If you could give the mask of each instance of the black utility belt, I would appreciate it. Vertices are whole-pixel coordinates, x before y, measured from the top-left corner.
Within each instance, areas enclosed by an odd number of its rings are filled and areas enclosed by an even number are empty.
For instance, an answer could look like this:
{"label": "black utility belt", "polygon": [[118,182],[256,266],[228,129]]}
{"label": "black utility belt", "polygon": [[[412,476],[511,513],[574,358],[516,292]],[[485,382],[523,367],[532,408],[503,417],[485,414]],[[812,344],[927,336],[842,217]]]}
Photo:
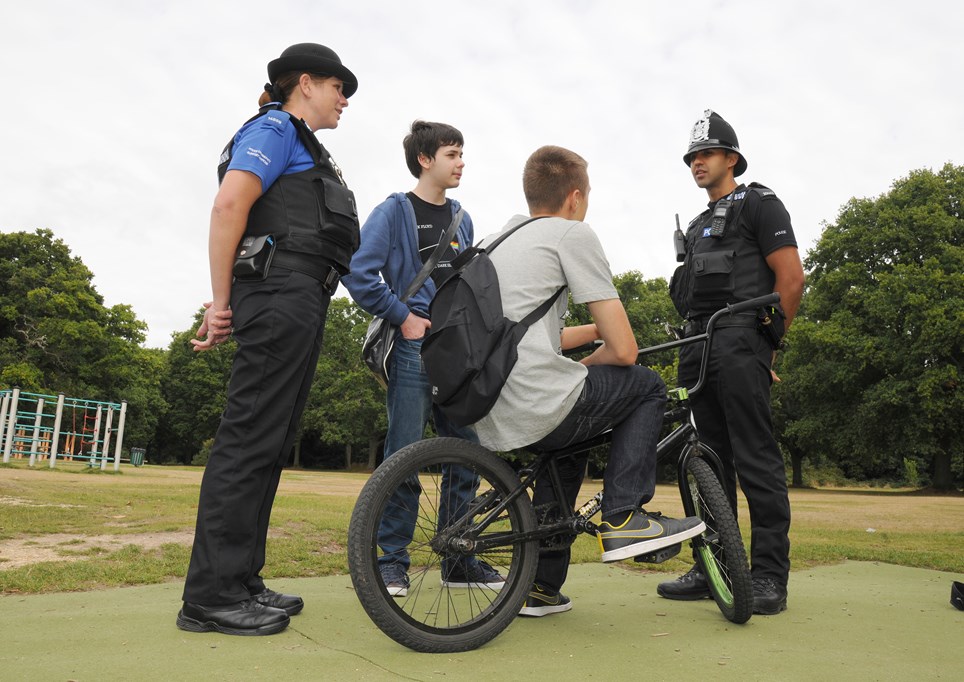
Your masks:
{"label": "black utility belt", "polygon": [[272,266],[303,273],[319,281],[330,295],[334,294],[341,276],[334,266],[321,257],[297,252],[277,249],[273,235],[245,236],[239,245],[232,273],[238,281],[264,281]]}
{"label": "black utility belt", "polygon": [[271,263],[276,266],[305,274],[319,281],[330,295],[334,294],[340,279],[340,275],[336,268],[320,257],[291,251],[277,250]]}
{"label": "black utility belt", "polygon": [[[716,321],[715,327],[720,328],[735,327],[756,328],[760,325],[757,315],[738,314],[738,315],[723,316]],[[705,332],[710,317],[689,319],[683,327],[684,337],[694,336]]]}

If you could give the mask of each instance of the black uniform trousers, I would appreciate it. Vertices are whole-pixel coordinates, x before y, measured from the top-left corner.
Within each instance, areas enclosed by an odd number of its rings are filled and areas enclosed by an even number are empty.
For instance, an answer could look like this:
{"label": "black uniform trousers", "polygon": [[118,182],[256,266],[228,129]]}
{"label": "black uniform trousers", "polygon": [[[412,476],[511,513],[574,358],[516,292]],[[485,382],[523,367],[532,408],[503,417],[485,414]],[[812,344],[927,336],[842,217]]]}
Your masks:
{"label": "black uniform trousers", "polygon": [[[772,349],[757,328],[729,327],[715,330],[705,389],[691,401],[700,439],[720,456],[724,469],[724,487],[735,512],[737,478],[749,505],[751,529],[751,563],[753,577],[770,577],[785,587],[790,567],[789,546],[790,509],[784,461],[773,434],[770,404],[770,372]],[[682,386],[693,387],[697,380],[703,343],[682,347],[680,352],[679,381]]]}
{"label": "black uniform trousers", "polygon": [[233,604],[265,590],[260,572],[265,562],[265,545],[271,510],[283,467],[288,460],[318,361],[330,295],[318,280],[301,273],[273,266],[264,282],[234,282],[231,299],[233,334],[238,346],[232,367],[227,401],[201,483],[195,538],[182,600],[208,606]]}

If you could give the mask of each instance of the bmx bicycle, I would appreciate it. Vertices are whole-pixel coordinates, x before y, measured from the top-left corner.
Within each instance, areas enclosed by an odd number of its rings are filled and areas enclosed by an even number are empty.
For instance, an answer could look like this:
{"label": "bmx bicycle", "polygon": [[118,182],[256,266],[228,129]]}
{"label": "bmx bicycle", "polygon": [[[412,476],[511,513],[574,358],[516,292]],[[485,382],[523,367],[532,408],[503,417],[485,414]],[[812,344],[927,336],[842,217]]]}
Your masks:
{"label": "bmx bicycle", "polygon": [[[592,517],[600,508],[601,492],[574,511],[566,505],[556,461],[608,442],[608,433],[561,450],[538,453],[532,462],[516,473],[503,458],[482,446],[454,438],[430,438],[405,447],[383,462],[367,481],[356,502],[349,526],[348,556],[351,579],[359,601],[376,626],[395,641],[419,652],[449,653],[476,649],[500,634],[519,613],[533,584],[540,546],[555,549],[570,545],[580,533],[596,533]],[[642,349],[639,357],[688,344],[704,342],[698,384],[670,390],[664,420],[678,425],[657,445],[657,459],[677,456],[678,485],[685,515],[701,517],[707,529],[689,541],[698,564],[707,577],[712,596],[724,616],[733,623],[745,623],[752,615],[752,585],[746,553],[734,512],[720,482],[722,466],[716,454],[700,441],[689,400],[703,388],[716,324],[720,317],[777,303],[778,293],[732,305],[713,314],[702,334]],[[415,532],[408,545],[410,584],[404,596],[390,596],[379,571],[379,527],[385,515],[403,515],[415,520]],[[485,561],[506,578],[501,589],[471,583],[451,587],[443,578],[443,561],[472,556]],[[474,494],[462,509],[451,503],[453,480],[463,480],[467,473],[478,481]],[[536,481],[548,477],[556,500],[547,508],[535,509],[530,498]],[[635,559],[656,564],[678,554],[680,544]],[[416,506],[407,509],[399,500],[417,500]]]}

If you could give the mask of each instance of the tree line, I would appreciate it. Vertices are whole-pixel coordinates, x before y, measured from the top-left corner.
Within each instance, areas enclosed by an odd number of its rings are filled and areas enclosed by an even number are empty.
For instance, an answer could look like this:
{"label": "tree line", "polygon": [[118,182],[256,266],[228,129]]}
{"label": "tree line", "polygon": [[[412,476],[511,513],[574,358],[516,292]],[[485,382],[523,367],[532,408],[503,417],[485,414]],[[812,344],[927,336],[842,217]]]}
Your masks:
{"label": "tree line", "polygon": [[[964,444],[960,427],[964,404],[961,382],[962,342],[964,335],[964,223],[964,167],[947,164],[940,171],[918,170],[895,182],[890,191],[877,197],[849,200],[804,259],[807,281],[802,304],[776,368],[781,380],[774,388],[773,412],[776,431],[795,485],[806,483],[806,469],[832,472],[842,480],[879,481],[951,489],[964,485]],[[207,353],[194,353],[188,342],[201,320],[200,310],[188,328],[174,335],[167,349],[143,348],[146,326],[126,304],[107,308],[92,284],[92,274],[49,229],[0,234],[0,389],[16,385],[33,393],[63,393],[95,400],[128,401],[126,447],[146,447],[150,462],[203,464],[225,402],[233,342]],[[372,469],[380,461],[386,423],[383,393],[362,364],[359,350],[370,318],[348,298],[332,299],[321,357],[291,461],[301,467]],[[642,348],[670,340],[666,328],[682,325],[670,300],[666,280],[631,271],[617,275],[614,281]],[[646,359],[670,385],[675,385],[676,353],[669,351]],[[571,324],[588,321],[585,306],[570,306]]]}

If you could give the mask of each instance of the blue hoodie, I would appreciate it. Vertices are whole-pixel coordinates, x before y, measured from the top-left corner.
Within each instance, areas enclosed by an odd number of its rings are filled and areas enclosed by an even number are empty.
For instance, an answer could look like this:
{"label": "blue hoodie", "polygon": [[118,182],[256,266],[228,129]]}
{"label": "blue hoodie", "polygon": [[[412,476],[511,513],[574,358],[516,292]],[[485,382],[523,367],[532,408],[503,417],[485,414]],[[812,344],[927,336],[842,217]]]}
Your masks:
{"label": "blue hoodie", "polygon": [[[393,325],[400,326],[411,311],[428,319],[429,305],[436,292],[435,284],[430,275],[417,293],[403,303],[399,299],[424,265],[419,254],[414,209],[405,193],[394,193],[374,209],[362,228],[360,246],[352,258],[350,274],[341,279],[354,301],[369,314],[387,319]],[[474,230],[470,216],[466,212],[456,232],[459,252],[473,244]],[[461,205],[451,198],[452,216],[458,211]]]}

